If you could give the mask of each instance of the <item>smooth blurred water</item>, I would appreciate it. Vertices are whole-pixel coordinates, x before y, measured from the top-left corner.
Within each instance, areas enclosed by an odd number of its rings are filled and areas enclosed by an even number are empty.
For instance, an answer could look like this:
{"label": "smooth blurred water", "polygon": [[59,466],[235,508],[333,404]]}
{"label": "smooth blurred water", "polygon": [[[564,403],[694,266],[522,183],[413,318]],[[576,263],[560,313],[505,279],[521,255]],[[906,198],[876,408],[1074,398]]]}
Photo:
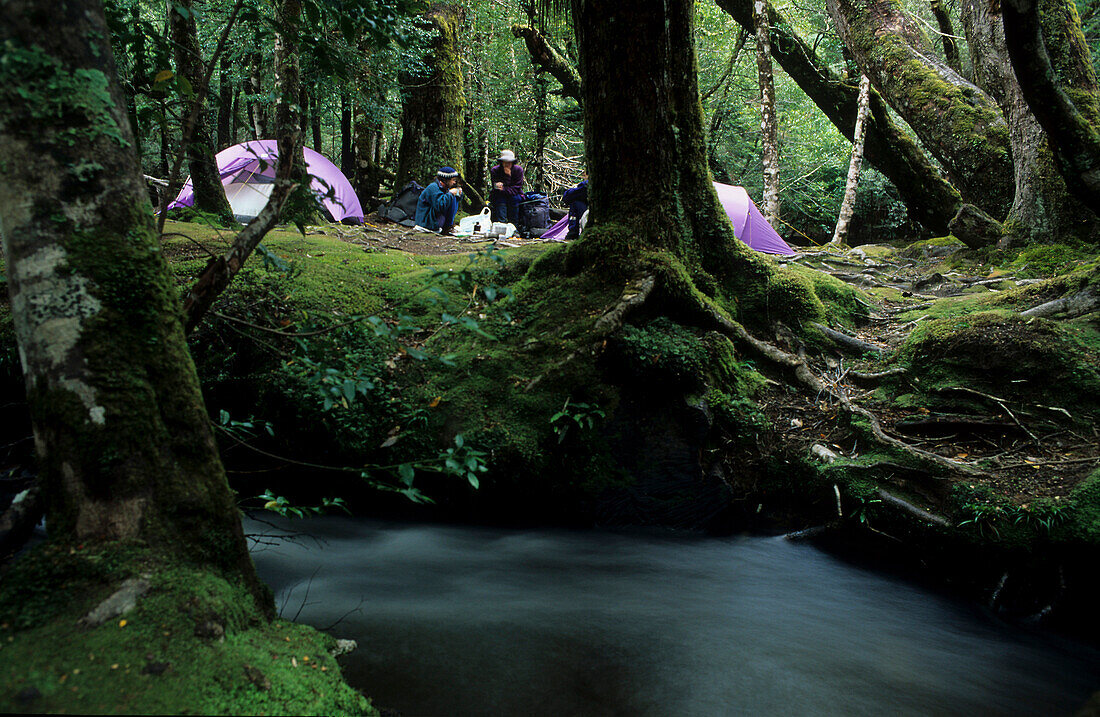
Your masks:
{"label": "smooth blurred water", "polygon": [[[359,641],[359,649],[342,660],[348,680],[381,705],[408,715],[655,715],[1071,715],[1100,685],[1100,651],[1006,626],[974,607],[903,581],[842,562],[808,545],[761,537],[707,538],[612,532],[530,531],[381,522],[362,519],[326,518],[296,523],[292,527],[314,537],[257,548],[253,554],[261,574],[275,590],[283,615],[323,628],[340,621],[331,634]],[[264,527],[251,522],[245,529],[257,533]]]}

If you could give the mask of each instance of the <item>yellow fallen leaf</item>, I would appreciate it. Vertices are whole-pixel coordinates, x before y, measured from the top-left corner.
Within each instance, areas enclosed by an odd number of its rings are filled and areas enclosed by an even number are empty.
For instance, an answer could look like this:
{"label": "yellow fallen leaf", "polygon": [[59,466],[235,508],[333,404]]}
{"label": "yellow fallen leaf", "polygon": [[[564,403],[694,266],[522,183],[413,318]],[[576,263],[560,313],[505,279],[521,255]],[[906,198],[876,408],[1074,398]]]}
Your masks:
{"label": "yellow fallen leaf", "polygon": [[125,627],[127,623],[127,619],[121,619],[118,624],[120,628]]}
{"label": "yellow fallen leaf", "polygon": [[429,403],[429,407],[431,408],[435,408],[439,404],[441,400],[441,396],[437,396]]}
{"label": "yellow fallen leaf", "polygon": [[169,70],[163,70],[158,72],[154,78],[155,82],[162,82],[166,81],[170,79],[174,76],[173,72]]}

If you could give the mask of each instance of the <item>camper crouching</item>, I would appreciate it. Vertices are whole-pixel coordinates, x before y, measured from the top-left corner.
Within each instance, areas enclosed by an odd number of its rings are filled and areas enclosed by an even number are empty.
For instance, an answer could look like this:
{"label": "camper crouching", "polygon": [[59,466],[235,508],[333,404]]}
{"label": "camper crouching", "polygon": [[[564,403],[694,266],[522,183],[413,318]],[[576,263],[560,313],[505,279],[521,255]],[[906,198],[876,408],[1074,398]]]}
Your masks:
{"label": "camper crouching", "polygon": [[420,193],[414,220],[418,226],[445,234],[453,234],[453,227],[462,191],[458,186],[458,172],[450,167],[442,167],[437,171],[436,180]]}

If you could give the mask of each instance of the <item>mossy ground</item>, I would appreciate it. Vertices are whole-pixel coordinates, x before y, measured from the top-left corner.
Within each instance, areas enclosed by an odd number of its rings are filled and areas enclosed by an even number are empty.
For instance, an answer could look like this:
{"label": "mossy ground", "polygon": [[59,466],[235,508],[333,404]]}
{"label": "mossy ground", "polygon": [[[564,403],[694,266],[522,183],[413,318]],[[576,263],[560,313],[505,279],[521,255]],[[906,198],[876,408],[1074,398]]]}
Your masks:
{"label": "mossy ground", "polygon": [[[377,714],[367,699],[343,683],[339,666],[330,654],[335,640],[308,627],[281,620],[266,623],[245,590],[233,581],[168,557],[151,554],[140,546],[115,544],[66,546],[45,544],[13,563],[0,585],[0,712],[115,714]],[[132,610],[94,627],[83,626],[80,619],[117,589],[127,577],[148,576],[150,587]]]}

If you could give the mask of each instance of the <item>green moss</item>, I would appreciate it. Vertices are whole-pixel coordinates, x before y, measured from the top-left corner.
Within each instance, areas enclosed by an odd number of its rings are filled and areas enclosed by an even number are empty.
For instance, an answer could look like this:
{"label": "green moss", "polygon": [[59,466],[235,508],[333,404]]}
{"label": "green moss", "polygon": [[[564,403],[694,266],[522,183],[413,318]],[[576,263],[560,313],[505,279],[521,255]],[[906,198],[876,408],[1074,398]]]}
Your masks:
{"label": "green moss", "polygon": [[1057,530],[1058,537],[1067,541],[1079,541],[1084,544],[1095,545],[1100,542],[1100,470],[1096,470],[1086,479],[1076,486],[1066,501],[1064,520]]}
{"label": "green moss", "polygon": [[926,395],[938,387],[961,386],[988,392],[1011,401],[1036,402],[1079,410],[1083,416],[1096,409],[1100,396],[1100,358],[1079,342],[1074,335],[1055,322],[1024,318],[1009,312],[988,311],[924,322],[915,329],[900,350],[898,358]]}
{"label": "green moss", "polygon": [[[148,714],[184,713],[215,714],[376,714],[368,700],[343,683],[339,667],[329,653],[333,640],[308,627],[279,620],[269,623],[252,607],[254,603],[242,587],[211,573],[187,567],[135,545],[44,546],[19,560],[5,577],[0,593],[0,712]],[[151,585],[131,611],[93,628],[78,625],[80,618],[122,584],[124,578],[141,574]]]}

